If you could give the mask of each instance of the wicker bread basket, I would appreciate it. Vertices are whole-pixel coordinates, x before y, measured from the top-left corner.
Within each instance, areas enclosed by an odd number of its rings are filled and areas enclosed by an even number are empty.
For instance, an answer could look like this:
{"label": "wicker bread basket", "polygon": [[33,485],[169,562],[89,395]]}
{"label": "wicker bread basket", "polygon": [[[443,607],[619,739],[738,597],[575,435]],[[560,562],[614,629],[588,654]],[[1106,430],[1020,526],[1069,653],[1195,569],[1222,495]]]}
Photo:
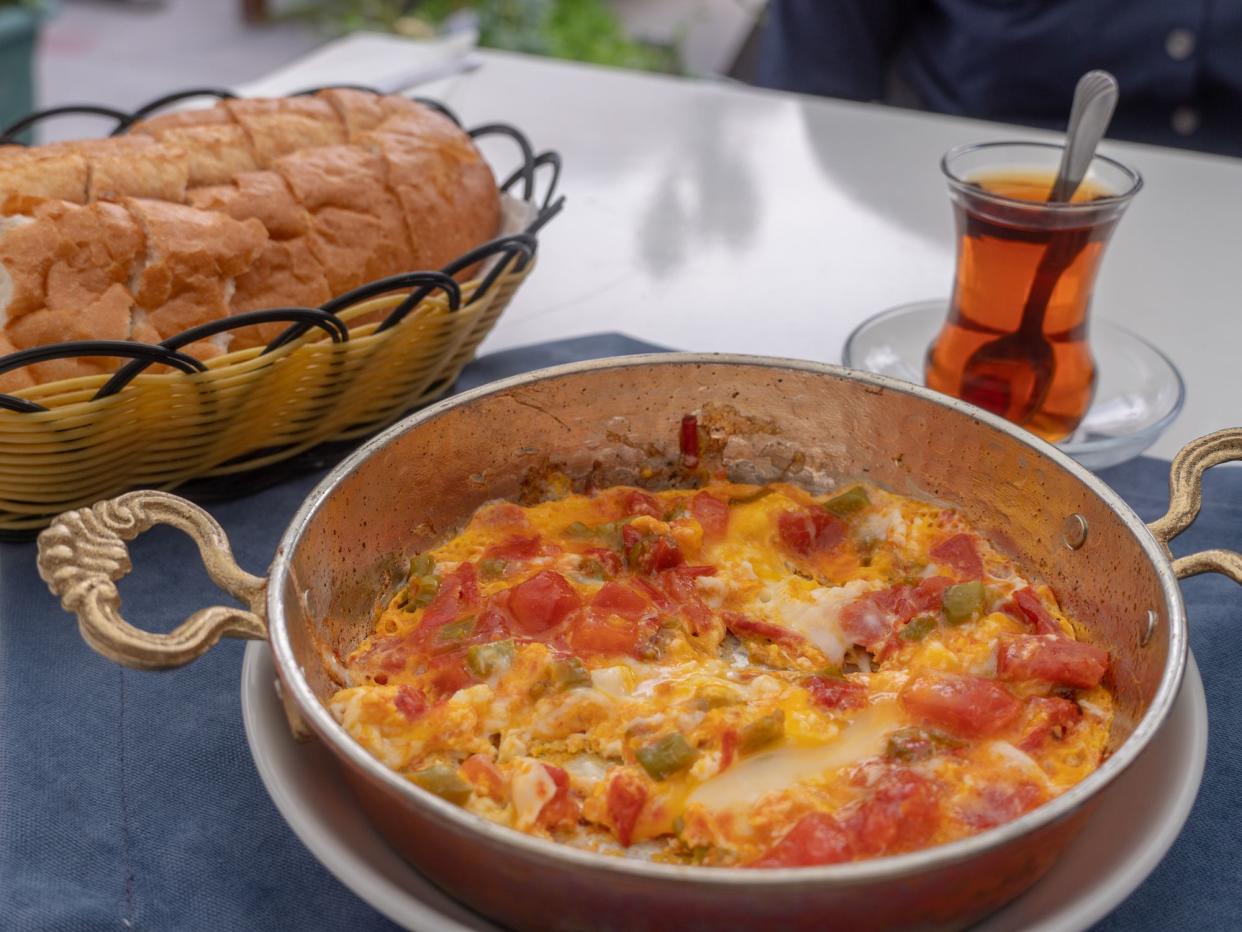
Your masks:
{"label": "wicker bread basket", "polygon": [[[45,383],[0,396],[0,536],[23,536],[46,525],[57,514],[136,487],[171,489],[191,479],[245,473],[287,459],[322,443],[364,436],[446,392],[533,268],[539,230],[564,204],[556,195],[560,158],[552,152],[535,153],[521,132],[500,123],[469,130],[473,138],[502,134],[517,143],[523,163],[503,182],[503,234],[438,270],[397,275],[356,288],[318,308],[283,308],[239,314],[189,331],[155,345],[93,341],[54,344],[0,356],[0,373],[61,356],[122,356],[131,360],[115,372]],[[250,347],[200,362],[180,349],[226,329],[288,320],[290,327],[265,347]],[[131,114],[112,113],[120,133],[134,121],[170,104],[203,91],[168,96]],[[0,133],[0,142],[9,141],[37,120],[67,112],[99,112],[99,108],[61,108],[30,116]],[[451,276],[472,266],[478,268],[472,280],[461,285]],[[549,175],[541,198],[535,195],[544,174]]]}

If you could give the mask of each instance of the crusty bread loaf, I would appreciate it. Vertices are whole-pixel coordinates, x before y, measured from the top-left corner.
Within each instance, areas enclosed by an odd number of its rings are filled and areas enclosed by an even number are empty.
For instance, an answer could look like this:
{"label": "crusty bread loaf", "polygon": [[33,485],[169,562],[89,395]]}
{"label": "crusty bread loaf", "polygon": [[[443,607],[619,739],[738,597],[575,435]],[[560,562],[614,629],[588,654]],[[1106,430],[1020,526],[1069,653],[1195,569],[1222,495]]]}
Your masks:
{"label": "crusty bread loaf", "polygon": [[10,198],[58,199],[76,203],[85,203],[87,195],[88,173],[87,161],[81,153],[59,149],[0,146],[0,210],[8,211]]}
{"label": "crusty bread loaf", "polygon": [[240,126],[228,124],[210,124],[168,128],[151,133],[162,142],[176,147],[185,153],[188,172],[188,186],[193,187],[226,184],[239,173],[255,170],[258,166],[247,135]]}
{"label": "crusty bread loaf", "polygon": [[[8,328],[12,343],[20,349],[69,340],[101,339],[106,340],[126,340],[131,338],[133,299],[126,286],[115,284],[71,307],[43,308],[21,317]],[[84,357],[52,360],[29,367],[32,376],[41,382],[91,375],[116,369],[117,359]]]}
{"label": "crusty bread loaf", "polygon": [[0,217],[0,323],[6,324],[20,316],[38,309],[45,305],[47,273],[54,259],[57,239],[53,226],[28,216]]}
{"label": "crusty bread loaf", "polygon": [[175,146],[167,145],[147,136],[133,135],[113,138],[52,144],[81,153],[87,160],[89,172],[87,199],[91,201],[128,196],[154,198],[182,203],[188,184],[188,162],[185,152]]}
{"label": "crusty bread loaf", "polygon": [[387,190],[383,160],[359,146],[337,145],[298,150],[276,161],[274,167],[311,216],[310,245],[336,295],[364,283],[415,266],[408,227],[401,210]]}
{"label": "crusty bread loaf", "polygon": [[[30,148],[0,145],[0,352],[69,339],[131,339],[154,342],[223,316],[269,307],[316,306],[365,282],[418,268],[437,268],[497,234],[500,202],[493,176],[467,134],[441,115],[409,99],[336,89],[300,98],[223,101],[218,106],[157,116],[135,124],[126,136]],[[118,361],[86,359],[49,363],[0,379],[0,389],[117,368]],[[268,341],[286,325],[272,324],[221,335],[186,348],[201,358]]]}
{"label": "crusty bread loaf", "polygon": [[310,232],[311,220],[307,207],[297,200],[280,174],[270,171],[256,171],[239,174],[227,184],[204,187],[189,192],[188,203],[197,208],[225,213],[237,220],[256,219],[262,223],[272,239],[281,240],[304,236]]}
{"label": "crusty bread loaf", "polygon": [[433,113],[430,109],[407,98],[394,95],[378,95],[363,91],[342,88],[322,90],[317,96],[328,102],[336,112],[344,127],[347,140],[352,143],[357,142],[362,134],[376,129],[386,120],[395,115]]}
{"label": "crusty bread loaf", "polygon": [[130,133],[140,132],[158,136],[163,131],[180,128],[209,125],[232,124],[236,122],[229,111],[218,106],[177,111],[146,118],[130,127]]}
{"label": "crusty bread loaf", "polygon": [[[9,393],[33,386],[37,383],[34,375],[29,366],[0,374],[0,392]],[[17,350],[4,332],[0,330],[0,357],[4,356]]]}
{"label": "crusty bread loaf", "polygon": [[123,202],[145,234],[146,253],[140,269],[134,275],[132,288],[137,305],[146,311],[152,327],[165,339],[191,327],[227,316],[235,277],[251,265],[267,240],[267,232],[258,220],[238,221],[224,214],[157,200],[126,197]]}
{"label": "crusty bread loaf", "polygon": [[416,268],[439,268],[493,236],[499,225],[499,200],[494,196],[495,186],[490,170],[477,154],[474,160],[445,158],[443,148],[411,134],[383,130],[364,134],[362,143],[381,157],[385,164],[388,183],[398,198],[403,216],[407,218],[415,251],[413,263]]}
{"label": "crusty bread loaf", "polygon": [[295,98],[227,100],[223,105],[248,135],[258,166],[268,168],[280,157],[304,148],[337,145],[346,142],[344,127],[332,106],[327,101],[312,97],[293,97]]}
{"label": "crusty bread loaf", "polygon": [[[298,202],[282,177],[274,171],[240,173],[231,184],[203,188],[190,192],[190,204],[203,209],[220,211],[238,220],[257,219],[265,226],[270,238],[249,268],[237,277],[231,305],[232,313],[268,308],[289,307],[316,307],[332,297],[333,291],[309,241],[312,222],[311,214]],[[285,328],[286,324],[267,324],[235,331],[234,349],[265,344]]]}

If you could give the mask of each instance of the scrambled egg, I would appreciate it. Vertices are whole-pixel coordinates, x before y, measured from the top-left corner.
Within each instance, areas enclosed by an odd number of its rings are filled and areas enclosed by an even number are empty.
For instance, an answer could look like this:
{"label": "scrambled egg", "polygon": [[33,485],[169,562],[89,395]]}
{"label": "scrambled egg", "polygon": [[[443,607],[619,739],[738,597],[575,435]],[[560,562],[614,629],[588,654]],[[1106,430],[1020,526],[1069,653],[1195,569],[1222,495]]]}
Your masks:
{"label": "scrambled egg", "polygon": [[677,863],[772,866],[830,863],[920,848],[978,832],[1016,817],[1075,785],[1100,763],[1112,714],[1105,652],[1082,641],[1048,589],[1034,583],[951,510],[860,484],[820,497],[791,485],[748,486],[716,481],[699,490],[647,491],[614,488],[523,507],[501,501],[481,507],[461,533],[411,561],[409,581],[379,616],[374,633],[345,662],[350,681],[329,703],[340,723],[373,755],[420,786],[495,822],[587,849]]}

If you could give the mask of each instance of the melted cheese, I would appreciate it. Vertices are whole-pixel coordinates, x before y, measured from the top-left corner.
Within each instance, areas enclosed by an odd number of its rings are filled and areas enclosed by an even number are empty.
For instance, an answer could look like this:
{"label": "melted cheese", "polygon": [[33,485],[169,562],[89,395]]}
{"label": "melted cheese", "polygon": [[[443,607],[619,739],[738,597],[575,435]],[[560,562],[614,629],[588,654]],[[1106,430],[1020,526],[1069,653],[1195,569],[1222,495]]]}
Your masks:
{"label": "melted cheese", "polygon": [[815,747],[786,746],[748,758],[723,773],[714,776],[696,788],[687,801],[713,809],[748,808],[768,794],[778,792],[796,783],[832,772],[882,753],[890,732],[901,723],[902,717],[894,702],[876,704],[861,712],[830,741]]}

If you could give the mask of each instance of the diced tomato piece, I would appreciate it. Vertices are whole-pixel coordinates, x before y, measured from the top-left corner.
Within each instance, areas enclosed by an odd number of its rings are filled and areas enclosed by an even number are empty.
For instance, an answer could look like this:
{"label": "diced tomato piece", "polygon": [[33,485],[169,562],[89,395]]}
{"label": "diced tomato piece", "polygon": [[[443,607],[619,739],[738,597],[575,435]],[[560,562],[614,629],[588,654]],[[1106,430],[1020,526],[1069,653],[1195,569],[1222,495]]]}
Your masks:
{"label": "diced tomato piece", "polygon": [[924,846],[936,832],[941,816],[935,787],[929,780],[910,770],[901,768],[885,772],[876,783],[871,796],[849,817],[847,825],[855,855],[870,856],[907,851]]}
{"label": "diced tomato piece", "polygon": [[508,599],[494,597],[489,599],[482,611],[478,616],[473,630],[461,643],[465,644],[488,643],[500,639],[509,632],[511,624],[510,618],[505,609]]}
{"label": "diced tomato piece", "polygon": [[940,576],[933,576],[921,580],[911,594],[914,610],[909,617],[902,619],[903,623],[910,620],[915,614],[940,611],[944,592],[954,581],[948,577]]}
{"label": "diced tomato piece", "polygon": [[925,721],[959,735],[967,737],[983,737],[1001,731],[1021,714],[1022,704],[1003,686],[993,680],[970,676],[939,674],[920,676],[907,683],[900,692],[900,700],[907,710]]}
{"label": "diced tomato piece", "polygon": [[953,582],[947,577],[936,576],[921,580],[917,586],[899,585],[865,594],[843,609],[840,616],[841,629],[853,642],[881,655],[897,646],[890,638],[898,628],[920,613],[939,611],[944,590]]}
{"label": "diced tomato piece", "polygon": [[635,655],[640,635],[640,627],[635,621],[593,609],[575,614],[568,636],[568,645],[573,652],[580,655],[611,655],[620,654]]}
{"label": "diced tomato piece", "polygon": [[474,564],[467,562],[463,562],[443,579],[435,596],[425,610],[419,629],[420,634],[424,636],[476,609],[480,603],[480,596]]}
{"label": "diced tomato piece", "polygon": [[822,510],[784,511],[778,518],[778,531],[783,544],[794,553],[805,556],[828,551],[836,547],[846,537],[846,524],[835,516]]}
{"label": "diced tomato piece", "polygon": [[728,768],[734,760],[738,743],[739,734],[737,730],[733,728],[726,728],[721,737],[720,763],[718,772],[722,772]]}
{"label": "diced tomato piece", "polygon": [[695,468],[698,464],[700,451],[697,416],[687,413],[681,420],[679,436],[679,447],[682,458],[683,465],[689,468]]}
{"label": "diced tomato piece", "polygon": [[775,868],[809,866],[838,863],[850,860],[853,856],[849,833],[838,820],[828,813],[812,812],[802,817],[786,835],[760,858],[748,866],[756,868]]}
{"label": "diced tomato piece", "polygon": [[621,583],[609,581],[591,598],[591,610],[601,614],[613,614],[634,622],[651,608],[650,601],[634,589]]}
{"label": "diced tomato piece", "polygon": [[962,821],[979,831],[1009,822],[1042,804],[1048,798],[1045,790],[1031,782],[1024,782],[1014,785],[989,784],[984,786],[977,797],[959,808],[958,815]]}
{"label": "diced tomato piece", "polygon": [[689,575],[682,572],[686,567],[679,567],[672,571],[661,574],[661,582],[665,592],[687,622],[688,628],[693,635],[701,636],[714,628],[717,624],[715,617],[707,606],[699,597],[693,581],[695,574]]}
{"label": "diced tomato piece", "polygon": [[723,612],[722,617],[727,629],[738,637],[758,637],[789,646],[801,645],[805,640],[804,636],[793,630],[782,626],[752,618],[735,612]]}
{"label": "diced tomato piece", "polygon": [[842,609],[839,616],[840,629],[855,643],[871,649],[880,646],[893,632],[899,620],[893,610],[896,599],[890,590],[883,590],[862,596]]}
{"label": "diced tomato piece", "polygon": [[621,555],[613,550],[601,548],[592,548],[584,551],[583,556],[597,560],[608,576],[615,577],[621,573],[623,566]]}
{"label": "diced tomato piece", "polygon": [[967,534],[957,534],[935,544],[930,551],[931,558],[937,562],[951,566],[959,574],[962,579],[971,580],[982,578],[984,571],[983,562],[973,537]]}
{"label": "diced tomato piece", "polygon": [[636,573],[649,574],[676,567],[685,561],[676,540],[666,534],[645,534],[631,525],[626,525],[622,530],[622,539],[626,554],[627,563]]}
{"label": "diced tomato piece", "polygon": [[376,667],[388,672],[398,672],[404,669],[408,661],[411,650],[413,646],[408,637],[400,636],[391,636],[376,640],[360,661],[368,667]]}
{"label": "diced tomato piece", "polygon": [[702,528],[704,540],[709,541],[719,540],[726,534],[729,518],[729,506],[723,502],[706,492],[698,492],[691,501],[691,512]]}
{"label": "diced tomato piece", "polygon": [[676,567],[684,562],[684,557],[676,541],[668,535],[658,535],[651,546],[649,556],[641,565],[642,571],[647,573],[658,572]]}
{"label": "diced tomato piece", "polygon": [[447,698],[465,686],[473,684],[474,680],[465,663],[465,651],[461,649],[434,659],[429,666],[429,682],[438,698]]}
{"label": "diced tomato piece", "polygon": [[1025,587],[1014,592],[1011,605],[1006,605],[1006,610],[1012,615],[1033,625],[1038,634],[1049,635],[1064,635],[1064,631],[1043,604],[1037,592],[1032,587]]}
{"label": "diced tomato piece", "polygon": [[633,579],[633,583],[651,598],[651,599],[659,608],[667,610],[673,607],[672,601],[665,592],[649,580],[640,577]]}
{"label": "diced tomato piece", "polygon": [[558,625],[582,604],[578,593],[559,573],[546,569],[511,589],[508,608],[513,618],[513,626],[517,632],[529,635],[538,634]]}
{"label": "diced tomato piece", "polygon": [[657,519],[661,518],[663,513],[657,499],[641,490],[629,490],[624,496],[622,501],[623,513],[627,516],[633,516],[646,515]]}
{"label": "diced tomato piece", "polygon": [[410,721],[415,721],[425,713],[428,707],[426,699],[422,692],[406,684],[402,684],[398,688],[394,703],[399,712]]}
{"label": "diced tomato piece", "polygon": [[1036,679],[1080,689],[1087,689],[1098,685],[1108,668],[1109,656],[1106,651],[1093,645],[1077,641],[1063,635],[1046,634],[1042,635],[1019,635],[1002,641],[998,654],[997,671],[1000,678],[1008,680]]}
{"label": "diced tomato piece", "polygon": [[466,778],[474,785],[476,792],[486,796],[497,802],[503,802],[507,796],[507,781],[504,775],[488,756],[481,754],[474,754],[463,762],[461,769]]}
{"label": "diced tomato piece", "polygon": [[1018,748],[1029,753],[1038,749],[1052,736],[1062,737],[1066,731],[1074,727],[1081,719],[1081,711],[1075,703],[1061,697],[1034,697],[1027,702],[1027,715],[1023,727],[1023,736],[1017,743]]}
{"label": "diced tomato piece", "polygon": [[554,794],[543,806],[537,819],[538,824],[548,828],[576,826],[581,813],[581,804],[569,793],[569,776],[565,770],[550,764],[541,764],[553,781],[556,787]]}
{"label": "diced tomato piece", "polygon": [[543,549],[542,539],[537,535],[528,536],[513,536],[504,541],[490,546],[484,551],[484,558],[497,559],[528,560],[540,555]]}
{"label": "diced tomato piece", "polygon": [[640,779],[629,771],[621,771],[614,776],[609,784],[606,800],[607,811],[617,839],[623,846],[628,847],[632,842],[634,830],[648,797],[648,791]]}
{"label": "diced tomato piece", "polygon": [[864,685],[850,680],[821,676],[811,676],[803,683],[814,701],[820,706],[830,709],[852,709],[864,707],[867,703],[867,691]]}

